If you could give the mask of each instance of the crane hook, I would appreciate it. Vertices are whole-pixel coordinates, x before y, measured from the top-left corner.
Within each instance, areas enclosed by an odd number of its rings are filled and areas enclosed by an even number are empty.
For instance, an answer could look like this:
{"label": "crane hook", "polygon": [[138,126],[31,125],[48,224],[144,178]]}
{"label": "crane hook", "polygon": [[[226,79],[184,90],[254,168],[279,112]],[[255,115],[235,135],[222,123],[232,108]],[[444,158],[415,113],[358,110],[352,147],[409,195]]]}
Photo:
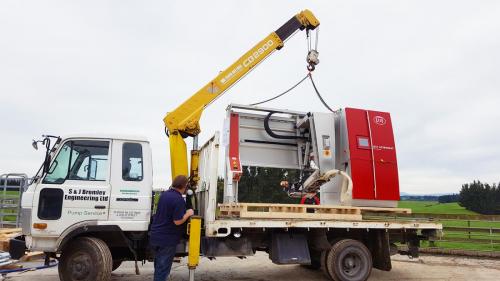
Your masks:
{"label": "crane hook", "polygon": [[306,60],[308,64],[307,69],[311,72],[315,70],[315,66],[319,64],[319,58],[318,60],[319,52],[313,49],[308,52],[308,54]]}

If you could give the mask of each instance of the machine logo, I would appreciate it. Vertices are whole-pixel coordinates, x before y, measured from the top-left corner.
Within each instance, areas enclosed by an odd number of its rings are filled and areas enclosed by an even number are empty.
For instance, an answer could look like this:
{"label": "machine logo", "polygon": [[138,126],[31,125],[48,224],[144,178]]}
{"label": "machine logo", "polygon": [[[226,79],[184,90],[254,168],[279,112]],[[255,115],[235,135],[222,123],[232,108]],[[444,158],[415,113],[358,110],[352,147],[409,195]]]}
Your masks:
{"label": "machine logo", "polygon": [[380,116],[376,116],[373,118],[373,122],[374,120],[375,124],[380,125],[385,125],[386,123],[386,119],[384,117]]}

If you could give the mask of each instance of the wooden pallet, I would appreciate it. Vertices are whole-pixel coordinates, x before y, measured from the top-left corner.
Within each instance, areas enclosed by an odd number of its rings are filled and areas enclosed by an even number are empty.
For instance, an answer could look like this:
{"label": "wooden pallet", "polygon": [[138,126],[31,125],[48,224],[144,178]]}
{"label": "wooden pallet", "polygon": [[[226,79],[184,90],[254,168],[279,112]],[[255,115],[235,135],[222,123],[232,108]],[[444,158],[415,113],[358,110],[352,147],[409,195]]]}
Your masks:
{"label": "wooden pallet", "polygon": [[296,219],[319,220],[362,220],[362,216],[364,212],[375,213],[411,213],[411,209],[391,208],[357,207],[345,206],[311,205],[287,204],[248,203],[234,203],[230,204],[219,204],[220,211],[218,217],[225,218],[280,219]]}
{"label": "wooden pallet", "polygon": [[8,251],[9,249],[9,243],[10,239],[18,236],[22,235],[22,230],[19,228],[1,228],[0,231],[0,251]]}
{"label": "wooden pallet", "polygon": [[45,258],[45,254],[46,253],[37,251],[35,252],[29,252],[24,255],[24,256],[19,259],[20,262],[26,262],[31,261],[44,259]]}
{"label": "wooden pallet", "polygon": [[[17,237],[22,235],[22,228],[0,228],[0,251],[9,252],[9,247],[10,239]],[[22,268],[23,266],[22,264],[18,264],[18,262],[25,262],[43,259],[45,258],[45,254],[42,252],[28,252],[22,257],[18,260],[12,260],[11,259],[12,263],[2,266],[0,266],[0,269],[13,269]]]}

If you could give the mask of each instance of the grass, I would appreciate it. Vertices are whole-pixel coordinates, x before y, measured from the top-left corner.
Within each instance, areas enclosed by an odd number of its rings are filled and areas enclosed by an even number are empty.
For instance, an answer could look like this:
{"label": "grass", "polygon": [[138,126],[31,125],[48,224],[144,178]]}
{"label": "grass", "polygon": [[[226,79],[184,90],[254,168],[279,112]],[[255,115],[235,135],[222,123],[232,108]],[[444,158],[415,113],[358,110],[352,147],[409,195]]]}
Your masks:
{"label": "grass", "polygon": [[[438,214],[474,215],[477,215],[477,213],[467,210],[456,203],[441,203],[433,201],[400,201],[398,207],[403,208],[411,208],[413,213]],[[472,242],[457,242],[453,241],[447,242],[436,241],[434,246],[442,248],[487,251],[500,251],[500,235],[497,234],[492,237],[488,236],[490,233],[470,232],[470,238],[475,239],[484,239],[484,243]],[[438,221],[443,224],[444,227],[459,227],[500,228],[500,221],[455,220],[442,219]],[[469,233],[462,231],[455,231],[445,230],[443,239],[450,238],[458,238],[466,240],[469,238]],[[423,241],[421,247],[430,247],[429,242]],[[493,239],[494,244],[490,244],[490,239]]]}
{"label": "grass", "polygon": [[[479,251],[500,251],[500,245],[498,244],[481,244],[475,243],[453,242],[435,242],[435,247],[443,248],[448,249],[472,250]],[[428,241],[422,241],[421,246],[423,248],[430,247]]]}
{"label": "grass", "polygon": [[467,210],[463,207],[459,206],[458,203],[441,203],[433,201],[400,201],[397,207],[404,208],[411,208],[413,213],[422,213],[445,214],[456,214],[473,215],[478,213]]}
{"label": "grass", "polygon": [[[17,196],[19,195],[19,191],[15,191],[7,190],[6,193],[7,195],[12,196]],[[3,190],[0,189],[0,196],[3,196]]]}
{"label": "grass", "polygon": [[500,221],[487,221],[469,220],[471,221],[463,220],[442,220],[440,221],[444,226],[455,227],[474,227],[489,228],[491,227],[496,228],[500,228]]}

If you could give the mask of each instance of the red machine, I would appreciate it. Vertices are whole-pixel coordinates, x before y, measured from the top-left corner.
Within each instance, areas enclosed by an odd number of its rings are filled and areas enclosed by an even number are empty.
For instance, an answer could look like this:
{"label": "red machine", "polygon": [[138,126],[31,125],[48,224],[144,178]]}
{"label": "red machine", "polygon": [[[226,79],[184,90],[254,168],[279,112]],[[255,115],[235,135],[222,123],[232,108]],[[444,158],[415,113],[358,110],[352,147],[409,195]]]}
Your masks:
{"label": "red machine", "polygon": [[337,160],[337,166],[344,169],[350,174],[353,181],[353,205],[378,206],[395,207],[400,198],[397,162],[395,144],[390,114],[385,112],[348,108],[341,112],[338,124],[339,131],[337,142],[338,147]]}

